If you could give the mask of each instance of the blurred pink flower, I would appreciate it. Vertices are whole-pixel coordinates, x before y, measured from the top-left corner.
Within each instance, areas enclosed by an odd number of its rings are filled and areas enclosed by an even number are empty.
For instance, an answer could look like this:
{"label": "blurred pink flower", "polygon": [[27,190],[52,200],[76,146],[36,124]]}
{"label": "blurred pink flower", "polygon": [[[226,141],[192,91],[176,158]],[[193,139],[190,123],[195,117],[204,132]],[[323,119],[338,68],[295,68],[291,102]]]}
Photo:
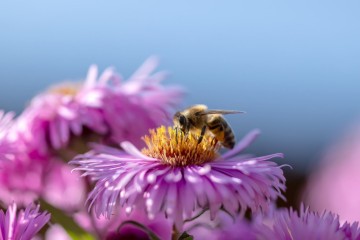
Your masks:
{"label": "blurred pink flower", "polygon": [[70,167],[65,163],[55,157],[33,156],[31,157],[26,154],[18,153],[14,155],[14,159],[0,163],[0,199],[7,204],[15,202],[21,205],[27,205],[41,197],[54,206],[68,212],[71,212],[82,207],[85,200],[86,192],[86,185],[83,179],[79,178],[79,173],[71,173]]}
{"label": "blurred pink flower", "polygon": [[46,172],[43,179],[44,183],[42,187],[41,196],[42,198],[52,205],[68,213],[71,213],[83,208],[86,199],[87,191],[87,187],[84,179],[79,178],[79,173],[71,173],[71,167],[59,160],[53,159],[47,168]]}
{"label": "blurred pink flower", "polygon": [[10,143],[8,135],[9,135],[9,131],[13,124],[13,121],[14,113],[10,112],[6,113],[2,110],[0,110],[0,161],[5,160],[7,160],[12,157],[10,156],[15,150],[14,146]]}
{"label": "blurred pink flower", "polygon": [[65,229],[60,225],[58,224],[54,224],[49,227],[50,228],[46,231],[45,235],[45,239],[48,240],[72,240],[71,236],[69,236]]}
{"label": "blurred pink flower", "polygon": [[51,88],[47,91],[35,97],[30,104],[19,117],[16,124],[17,132],[16,138],[22,138],[36,150],[45,153],[50,149],[60,149],[67,146],[73,136],[81,136],[87,133],[86,129],[91,134],[98,134],[111,140],[116,144],[120,141],[129,140],[140,144],[140,138],[149,129],[157,126],[169,119],[174,107],[179,103],[183,95],[183,90],[177,87],[165,87],[160,84],[164,77],[163,73],[152,74],[158,64],[156,58],[149,58],[129,80],[123,83],[121,78],[110,68],[106,69],[98,78],[98,68],[94,65],[90,67],[86,80],[82,83],[65,83]]}
{"label": "blurred pink flower", "polygon": [[129,141],[138,147],[143,147],[144,143],[140,138],[147,133],[149,129],[155,128],[163,124],[168,124],[172,119],[172,114],[182,99],[184,92],[182,88],[175,86],[166,87],[160,84],[165,79],[166,75],[164,72],[152,73],[156,68],[158,64],[157,58],[153,57],[147,60],[125,83],[114,85],[114,92],[106,96],[103,110],[104,118],[110,129],[110,137],[113,143],[117,144],[123,141]]}
{"label": "blurred pink flower", "polygon": [[8,207],[8,210],[4,214],[3,210],[0,210],[0,239],[5,240],[32,239],[40,230],[50,219],[50,215],[46,212],[39,212],[39,205],[35,208],[31,205],[27,206],[25,210],[21,210],[21,211],[17,213],[17,205],[14,203]]}
{"label": "blurred pink flower", "polygon": [[132,224],[124,224],[120,229],[119,227],[121,223],[132,221],[139,223],[151,231],[155,234],[161,239],[171,239],[172,227],[172,223],[167,219],[163,216],[158,216],[153,219],[152,220],[148,219],[147,215],[140,211],[134,212],[131,216],[127,216],[123,210],[117,218],[117,221],[111,220],[112,224],[108,226],[105,238],[104,239],[108,240],[125,239],[149,239],[148,234],[137,226],[135,226]]}
{"label": "blurred pink flower", "polygon": [[[159,216],[152,220],[148,219],[146,214],[141,211],[135,211],[131,216],[127,216],[126,211],[118,211],[116,214],[112,215],[110,219],[103,217],[97,218],[92,212],[82,211],[74,214],[74,218],[77,223],[84,229],[88,232],[96,236],[100,239],[148,239],[146,231],[128,222],[133,221],[144,226],[146,228],[151,231],[155,234],[161,239],[170,239],[172,230],[172,226],[170,221],[163,216]],[[125,223],[126,222],[120,229],[121,224]]]}
{"label": "blurred pink flower", "polygon": [[194,236],[194,239],[199,239],[224,240],[222,239],[233,240],[243,239],[250,240],[257,240],[256,233],[253,228],[253,224],[249,221],[241,217],[237,216],[235,218],[224,212],[220,212],[217,217],[214,221],[209,221],[208,213],[204,214],[198,218],[190,222],[185,225],[185,230],[188,229],[187,231],[190,235]]}
{"label": "blurred pink flower", "polygon": [[[260,209],[267,209],[269,202],[275,200],[279,197],[283,197],[282,192],[285,189],[283,171],[277,164],[269,160],[275,157],[283,157],[282,153],[259,157],[252,157],[238,154],[251,143],[258,134],[257,130],[252,132],[231,150],[221,156],[216,155],[216,143],[210,139],[203,139],[199,146],[197,138],[175,139],[175,130],[169,127],[167,132],[163,126],[152,133],[151,137],[155,139],[147,145],[154,145],[154,149],[160,149],[163,159],[157,159],[144,155],[129,142],[124,142],[120,145],[125,151],[99,145],[92,151],[78,157],[71,163],[77,165],[76,170],[84,171],[84,176],[90,176],[96,183],[95,187],[89,196],[90,206],[94,205],[94,209],[97,215],[103,215],[109,218],[113,213],[116,206],[121,206],[130,214],[133,210],[142,211],[146,210],[150,220],[159,215],[165,215],[180,228],[183,220],[189,218],[200,209],[209,208],[212,219],[221,207],[233,215],[242,214],[248,207],[253,211]],[[162,142],[158,143],[159,138],[164,138]],[[167,161],[175,161],[173,165]],[[214,155],[215,159],[207,158]]]}
{"label": "blurred pink flower", "polygon": [[324,212],[321,214],[313,212],[301,205],[299,212],[292,209],[282,209],[274,210],[273,215],[266,216],[261,219],[257,218],[253,228],[256,233],[257,237],[256,239],[262,239],[293,240],[300,240],[304,239],[309,240],[355,240],[359,239],[360,235],[360,231],[357,224],[350,225],[349,223],[340,224],[338,216],[329,212]]}
{"label": "blurred pink flower", "polygon": [[356,240],[360,239],[360,230],[357,223],[351,224],[348,223],[340,224],[338,216],[329,212],[324,212],[320,214],[313,212],[301,205],[299,213],[292,209],[277,209],[273,207],[265,214],[261,212],[257,212],[252,216],[251,221],[237,217],[232,219],[229,215],[222,212],[215,221],[206,221],[206,217],[201,216],[193,221],[187,223],[186,227],[190,229],[187,231],[197,239],[207,239],[218,240],[225,239],[234,240],[238,239],[255,240],[304,240],[302,239],[311,240]]}
{"label": "blurred pink flower", "polygon": [[14,202],[21,205],[27,205],[31,203],[38,198],[42,191],[43,183],[43,177],[46,171],[43,159],[37,158],[31,158],[21,153],[17,153],[12,160],[0,162],[0,199],[7,204]]}
{"label": "blurred pink flower", "polygon": [[320,211],[327,210],[339,214],[341,221],[360,221],[360,191],[357,191],[360,178],[360,127],[352,129],[345,137],[327,151],[326,155],[322,160],[319,167],[311,174],[304,195],[305,202],[313,209]]}

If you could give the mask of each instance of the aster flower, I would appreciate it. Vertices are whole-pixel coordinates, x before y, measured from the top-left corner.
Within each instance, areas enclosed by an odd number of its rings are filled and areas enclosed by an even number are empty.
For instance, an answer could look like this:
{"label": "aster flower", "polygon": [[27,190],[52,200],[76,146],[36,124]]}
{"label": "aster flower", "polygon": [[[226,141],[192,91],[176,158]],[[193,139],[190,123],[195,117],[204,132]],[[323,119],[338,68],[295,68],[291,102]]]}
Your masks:
{"label": "aster flower", "polygon": [[142,238],[148,239],[148,233],[150,232],[161,239],[170,239],[172,228],[171,222],[163,216],[158,216],[150,221],[144,211],[135,211],[128,217],[125,212],[119,210],[116,214],[112,215],[110,219],[108,219],[102,216],[98,218],[95,216],[93,211],[89,212],[83,211],[74,214],[74,220],[86,231],[95,235],[100,239],[144,239]]}
{"label": "aster flower", "polygon": [[85,202],[87,191],[87,186],[84,179],[79,178],[79,174],[71,173],[70,167],[66,164],[65,164],[60,160],[53,159],[50,164],[46,167],[45,171],[47,171],[43,175],[43,181],[46,183],[42,185],[41,196],[45,201],[54,206],[68,213],[75,212],[83,208],[83,203]]}
{"label": "aster flower", "polygon": [[111,216],[118,205],[125,208],[126,212],[130,213],[134,210],[146,209],[146,213],[150,219],[158,215],[164,215],[177,225],[179,230],[184,220],[193,216],[200,209],[208,208],[212,219],[221,208],[233,215],[242,214],[248,207],[253,211],[261,209],[267,210],[269,202],[283,196],[281,191],[285,189],[283,171],[276,163],[267,160],[276,157],[283,157],[282,153],[259,157],[249,157],[249,155],[237,155],[251,143],[258,134],[258,131],[252,132],[247,136],[231,150],[222,155],[218,155],[219,144],[209,135],[205,136],[199,144],[197,136],[190,134],[184,135],[171,128],[160,127],[156,130],[150,131],[150,136],[145,136],[144,139],[147,145],[141,152],[128,141],[121,144],[123,151],[101,145],[97,145],[94,150],[76,158],[71,162],[79,166],[74,169],[84,171],[84,176],[90,176],[96,183],[95,187],[89,196],[90,207],[93,206],[97,215]]}
{"label": "aster flower", "polygon": [[193,221],[190,222],[184,226],[188,233],[192,235],[196,239],[200,239],[223,240],[221,239],[234,240],[242,239],[251,240],[256,240],[257,238],[256,233],[251,222],[239,216],[234,218],[223,212],[221,212],[214,221],[208,221],[209,217],[206,213],[201,216]]}
{"label": "aster flower", "polygon": [[50,228],[46,231],[45,235],[45,239],[48,240],[70,240],[72,239],[71,236],[69,236],[65,229],[60,225],[58,224],[54,224],[49,227]]}
{"label": "aster flower", "polygon": [[114,94],[108,94],[104,99],[105,103],[103,109],[104,118],[110,129],[112,143],[118,143],[124,141],[129,141],[138,147],[143,147],[144,145],[140,138],[147,133],[148,129],[155,128],[163,124],[167,124],[171,121],[174,110],[182,99],[184,92],[182,88],[175,86],[164,86],[160,84],[167,75],[163,72],[152,74],[158,65],[158,58],[152,57],[147,60],[127,81],[122,84],[114,85]]}
{"label": "aster flower", "polygon": [[40,198],[44,199],[49,203],[56,207],[64,210],[67,212],[71,212],[82,207],[85,200],[86,190],[85,179],[80,179],[78,174],[70,173],[70,167],[58,158],[51,156],[34,155],[34,153],[20,152],[13,154],[13,158],[8,161],[0,162],[0,200],[7,204],[14,202],[20,205],[26,205]]}
{"label": "aster flower", "polygon": [[41,159],[31,158],[20,156],[20,153],[17,153],[14,159],[10,161],[4,161],[0,163],[0,198],[4,203],[9,204],[13,202],[22,205],[27,205],[36,200],[41,193],[43,184],[43,179],[44,173],[46,169]]}
{"label": "aster flower", "polygon": [[[16,124],[17,131],[17,138],[25,139],[27,143],[32,144],[32,148],[43,153],[47,153],[49,148],[57,150],[68,146],[71,140],[77,136],[84,140],[87,136],[99,135],[115,141],[121,140],[134,140],[146,133],[146,129],[160,125],[164,116],[168,116],[173,107],[177,104],[183,93],[179,88],[165,87],[158,83],[163,79],[163,74],[151,74],[157,63],[153,57],[146,62],[129,81],[122,83],[122,78],[110,68],[106,69],[98,78],[98,68],[94,65],[90,67],[86,80],[82,83],[65,83],[52,87],[47,91],[35,97],[30,104],[19,117]],[[135,127],[134,120],[143,121]]]}
{"label": "aster flower", "polygon": [[18,213],[16,213],[17,207],[15,203],[8,207],[8,209],[5,214],[2,209],[0,212],[0,239],[6,240],[25,239],[30,239],[34,237],[40,230],[50,219],[50,215],[46,212],[40,212],[38,205],[35,209],[31,204],[24,210],[22,210]]}
{"label": "aster flower", "polygon": [[336,240],[345,240],[343,239],[354,240],[359,238],[359,229],[357,223],[352,225],[346,223],[341,225],[339,221],[339,216],[325,211],[321,214],[313,212],[301,205],[299,213],[291,208],[289,209],[284,209],[276,210],[272,216],[263,219],[266,224],[257,224],[255,228],[257,235],[257,239],[302,240],[300,239],[317,240],[329,240],[327,239]]}
{"label": "aster flower", "polygon": [[2,110],[0,110],[0,161],[8,159],[8,155],[14,152],[14,149],[12,145],[9,141],[8,136],[9,130],[13,124],[13,119],[14,113],[10,112],[6,113]]}
{"label": "aster flower", "polygon": [[170,222],[163,216],[158,216],[151,220],[148,219],[146,215],[142,212],[138,211],[133,213],[131,217],[127,216],[124,212],[120,213],[111,223],[108,227],[104,239],[108,240],[123,239],[149,239],[149,233],[155,235],[161,239],[171,239],[172,226]]}
{"label": "aster flower", "polygon": [[347,222],[345,222],[342,226],[341,228],[344,233],[346,237],[346,239],[359,240],[360,238],[360,233],[359,222],[354,222],[351,224]]}
{"label": "aster flower", "polygon": [[[30,104],[17,119],[16,124],[16,128],[17,138],[23,140],[34,149],[42,153],[47,153],[49,148],[60,149],[68,144],[72,135],[79,136],[83,133],[85,127],[90,129],[94,132],[100,134],[105,134],[108,130],[103,120],[100,110],[97,108],[101,106],[101,90],[97,87],[97,83],[93,83],[92,78],[92,73],[96,67],[90,67],[88,76],[83,85],[79,83],[66,83],[54,86],[47,91],[36,96],[31,100]],[[105,70],[104,74],[109,81],[114,75],[105,74],[110,70]],[[104,81],[104,75],[99,78]]]}

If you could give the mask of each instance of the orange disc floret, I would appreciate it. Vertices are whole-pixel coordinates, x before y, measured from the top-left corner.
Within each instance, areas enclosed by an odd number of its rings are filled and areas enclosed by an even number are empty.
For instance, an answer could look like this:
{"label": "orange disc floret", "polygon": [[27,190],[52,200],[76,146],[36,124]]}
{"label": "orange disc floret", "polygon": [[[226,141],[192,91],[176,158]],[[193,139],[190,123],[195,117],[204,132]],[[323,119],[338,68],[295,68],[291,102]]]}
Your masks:
{"label": "orange disc floret", "polygon": [[150,134],[142,137],[146,144],[147,148],[142,149],[142,153],[153,158],[163,161],[163,163],[174,166],[180,166],[199,165],[204,163],[213,161],[218,155],[218,151],[220,147],[216,139],[207,133],[199,143],[199,136],[191,133],[186,134],[172,127],[161,126],[160,128],[149,130]]}

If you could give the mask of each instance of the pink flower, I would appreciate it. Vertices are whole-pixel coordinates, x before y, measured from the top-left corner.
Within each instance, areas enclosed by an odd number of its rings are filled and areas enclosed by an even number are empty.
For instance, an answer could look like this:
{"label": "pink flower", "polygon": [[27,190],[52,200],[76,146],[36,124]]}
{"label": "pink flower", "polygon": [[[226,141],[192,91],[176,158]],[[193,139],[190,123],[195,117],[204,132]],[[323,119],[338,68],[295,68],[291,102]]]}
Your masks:
{"label": "pink flower", "polygon": [[360,239],[360,233],[359,222],[355,222],[351,224],[347,222],[345,222],[342,226],[341,228],[345,235],[347,239],[358,240]]}
{"label": "pink flower", "polygon": [[14,113],[11,112],[7,113],[3,112],[5,111],[0,110],[0,161],[3,160],[8,160],[10,156],[9,155],[13,153],[15,150],[14,146],[10,143],[8,135],[9,133],[9,129],[12,127],[13,123],[13,119]]}
{"label": "pink flower", "polygon": [[328,210],[339,214],[341,221],[360,221],[360,191],[356,190],[359,188],[358,183],[360,179],[360,127],[352,129],[332,147],[327,151],[319,166],[311,175],[304,194],[305,201],[311,208],[319,211]]}
{"label": "pink flower", "polygon": [[50,220],[50,215],[46,212],[39,212],[39,205],[35,208],[31,205],[27,206],[25,210],[21,210],[17,215],[17,208],[16,204],[13,204],[8,207],[8,209],[5,214],[2,209],[0,212],[0,239],[5,240],[30,239],[34,237],[37,232]]}
{"label": "pink flower", "polygon": [[[149,231],[154,234],[161,239],[171,239],[172,226],[170,221],[163,216],[158,216],[151,220],[148,219],[146,215],[142,212],[134,212],[131,217],[127,216],[124,211],[116,217],[117,221],[112,220],[112,224],[108,226],[108,228],[104,239],[110,240],[123,239],[149,239],[147,231]],[[136,224],[141,224],[139,225],[133,225]]]}
{"label": "pink flower", "polygon": [[69,212],[82,208],[86,193],[86,187],[84,179],[79,179],[78,173],[71,173],[68,165],[55,157],[46,156],[24,153],[16,153],[12,160],[0,162],[0,199],[7,204],[14,202],[22,205],[26,205],[36,200],[41,197],[54,206]]}
{"label": "pink flower", "polygon": [[0,163],[0,199],[7,204],[14,202],[21,205],[27,205],[31,203],[38,198],[41,193],[43,184],[43,177],[45,173],[46,169],[43,163],[43,159],[30,158],[19,153],[15,154],[15,158],[10,161],[4,161]]}
{"label": "pink flower", "polygon": [[163,215],[175,222],[179,228],[184,220],[191,217],[200,209],[209,208],[211,217],[214,218],[219,209],[223,208],[232,215],[242,214],[248,207],[253,211],[260,209],[267,209],[269,202],[283,196],[281,191],[285,189],[283,171],[277,164],[268,160],[275,157],[282,157],[282,154],[276,154],[260,157],[252,157],[238,154],[251,143],[258,133],[256,130],[247,136],[231,150],[221,156],[216,153],[220,145],[210,137],[204,137],[203,141],[198,144],[197,136],[189,135],[181,135],[171,128],[160,127],[155,131],[151,131],[151,135],[144,138],[148,148],[144,148],[141,153],[130,142],[123,142],[121,145],[125,152],[115,149],[99,145],[92,151],[78,157],[71,162],[79,166],[75,169],[84,171],[83,175],[91,177],[96,183],[95,187],[89,196],[90,206],[94,206],[96,214],[110,217],[113,213],[116,206],[124,207],[127,213],[146,209],[147,216],[151,219],[159,215]]}
{"label": "pink flower", "polygon": [[[100,110],[96,107],[87,105],[88,95],[83,93],[91,91],[87,88],[80,88],[80,85],[70,84],[62,84],[51,89],[47,92],[41,94],[32,99],[30,104],[18,118],[16,124],[18,137],[23,139],[35,149],[45,155],[50,148],[59,149],[67,146],[72,135],[77,136],[82,135],[85,127],[90,129],[94,132],[100,134],[105,134],[108,130],[104,121]],[[94,91],[97,89],[90,89]],[[84,86],[86,86],[87,80]]]}
{"label": "pink flower", "polygon": [[75,212],[82,208],[86,198],[87,191],[87,187],[84,179],[79,178],[79,173],[71,173],[71,168],[66,164],[59,160],[54,159],[48,166],[43,178],[44,183],[42,187],[41,196],[42,198],[52,205],[68,213]]}
{"label": "pink flower", "polygon": [[[87,143],[94,141],[94,134],[103,142],[112,144],[120,139],[129,140],[140,143],[140,137],[146,132],[149,127],[154,127],[164,122],[171,116],[171,112],[178,103],[183,93],[181,89],[174,87],[164,87],[159,83],[164,77],[163,73],[151,74],[158,62],[153,58],[147,61],[126,83],[111,69],[106,69],[98,78],[98,71],[96,66],[91,66],[86,79],[84,83],[70,83],[58,85],[35,97],[24,111],[14,122],[13,126],[8,131],[10,114],[6,115],[0,115],[0,158],[8,155],[10,146],[16,146],[16,151],[12,153],[10,161],[0,161],[0,199],[6,203],[14,202],[25,205],[41,198],[51,205],[62,210],[67,214],[83,211],[88,186],[86,180],[79,177],[79,173],[71,173],[67,164],[59,159],[67,160],[87,148]],[[6,142],[1,140],[2,132],[6,138]],[[90,220],[93,216],[88,216]]]}
{"label": "pink flower", "polygon": [[36,150],[45,153],[50,149],[60,149],[68,146],[73,137],[80,136],[84,139],[89,135],[99,135],[105,138],[116,142],[126,140],[138,142],[140,137],[145,134],[148,128],[155,127],[163,123],[165,118],[170,116],[173,107],[177,105],[183,94],[182,89],[171,87],[164,87],[159,83],[163,78],[164,74],[157,74],[151,75],[157,64],[155,59],[151,58],[124,84],[121,78],[110,68],[106,69],[98,78],[98,71],[96,66],[91,66],[86,79],[84,83],[67,83],[55,86],[34,98],[29,105],[19,117],[16,124],[17,132],[16,138],[22,138]]}
{"label": "pink flower", "polygon": [[324,212],[320,214],[313,212],[301,205],[299,213],[291,208],[289,209],[276,209],[272,207],[266,214],[258,212],[253,215],[250,221],[239,217],[231,218],[228,214],[222,213],[213,221],[209,222],[202,216],[187,224],[188,232],[197,239],[212,239],[216,240],[225,239],[234,240],[238,239],[257,240],[300,240],[304,239],[311,240],[335,240],[340,239],[345,240],[356,240],[360,239],[360,230],[357,223],[351,224],[348,223],[340,224],[338,216],[329,212]]}
{"label": "pink flower", "polygon": [[247,240],[256,240],[257,238],[256,233],[253,228],[253,224],[249,221],[243,218],[238,216],[234,218],[224,212],[220,212],[217,218],[213,221],[208,221],[209,217],[206,213],[201,216],[197,219],[186,224],[185,228],[189,230],[185,230],[196,239],[202,239],[221,240],[225,239],[230,240],[246,239]]}
{"label": "pink flower", "polygon": [[357,224],[352,225],[346,224],[341,225],[339,221],[339,217],[329,212],[324,212],[320,214],[316,212],[311,212],[308,207],[306,210],[302,204],[299,213],[291,208],[289,209],[280,209],[275,211],[272,216],[263,219],[264,223],[262,224],[257,223],[254,228],[258,239],[298,240],[304,239],[311,240],[342,240],[346,239],[351,240],[359,239],[359,234],[360,232]]}
{"label": "pink flower", "polygon": [[46,232],[45,237],[46,240],[70,240],[72,239],[71,236],[69,236],[65,229],[60,225],[56,224],[53,225],[52,224]]}
{"label": "pink flower", "polygon": [[120,211],[116,214],[112,215],[110,219],[103,217],[98,218],[90,212],[80,211],[82,212],[75,213],[73,217],[75,220],[84,230],[100,239],[148,239],[148,231],[153,233],[161,239],[170,239],[172,230],[172,226],[170,221],[163,216],[157,216],[154,220],[149,220],[146,215],[142,212],[134,212],[131,216],[127,216],[124,211]]}
{"label": "pink flower", "polygon": [[130,79],[122,84],[118,84],[114,86],[114,92],[105,96],[103,110],[104,118],[110,129],[110,138],[112,143],[118,143],[124,141],[129,141],[139,148],[144,146],[141,138],[148,130],[170,122],[172,118],[172,114],[182,98],[184,93],[182,89],[178,87],[166,87],[160,84],[164,79],[166,75],[162,72],[151,75],[158,65],[156,58],[149,58],[130,78]]}

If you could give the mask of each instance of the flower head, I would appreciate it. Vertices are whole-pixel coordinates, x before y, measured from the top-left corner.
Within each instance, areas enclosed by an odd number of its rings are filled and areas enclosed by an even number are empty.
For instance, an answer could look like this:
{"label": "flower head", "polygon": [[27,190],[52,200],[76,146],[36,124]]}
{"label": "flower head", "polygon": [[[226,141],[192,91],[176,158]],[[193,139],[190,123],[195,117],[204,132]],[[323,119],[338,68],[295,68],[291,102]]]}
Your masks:
{"label": "flower head", "polygon": [[13,161],[5,161],[0,164],[0,199],[7,204],[14,202],[21,205],[25,205],[29,204],[38,198],[41,193],[43,185],[43,177],[45,170],[45,165],[38,161],[33,159],[16,157]]}
{"label": "flower head", "polygon": [[148,129],[155,128],[163,124],[167,124],[171,121],[174,110],[182,99],[184,92],[182,88],[175,86],[164,86],[160,83],[165,79],[166,75],[164,72],[153,73],[158,64],[158,60],[154,57],[150,58],[124,83],[115,85],[113,94],[108,94],[104,99],[104,103],[103,112],[105,120],[110,129],[110,139],[112,143],[118,143],[124,141],[129,141],[139,148],[145,146],[141,140],[142,136],[147,133]]}
{"label": "flower head", "polygon": [[111,68],[106,69],[98,78],[98,69],[94,65],[90,67],[86,80],[82,83],[65,83],[52,87],[47,91],[33,98],[30,104],[19,117],[16,124],[17,131],[17,138],[25,139],[36,150],[45,153],[50,149],[57,150],[68,146],[75,137],[82,137],[81,140],[94,135],[113,142],[117,142],[126,140],[138,143],[141,136],[146,133],[147,129],[156,127],[163,123],[163,119],[170,116],[172,109],[177,105],[183,94],[180,88],[163,86],[159,83],[163,78],[163,74],[151,74],[157,64],[156,59],[151,58],[127,81],[123,83],[121,77]]}
{"label": "flower head", "polygon": [[106,235],[104,238],[108,240],[117,239],[149,239],[148,233],[147,231],[151,232],[157,236],[161,239],[170,239],[171,237],[172,226],[168,219],[163,216],[158,216],[150,221],[144,213],[145,212],[134,212],[131,217],[127,216],[123,213],[121,213],[116,217],[117,221],[113,220],[111,225],[108,227]]}
{"label": "flower head", "polygon": [[9,155],[10,154],[14,152],[15,150],[13,146],[10,142],[8,137],[9,131],[13,124],[13,119],[14,113],[10,112],[11,113],[5,113],[4,111],[0,110],[0,161],[8,159]]}
{"label": "flower head", "polygon": [[283,240],[292,239],[326,240],[330,239],[335,240],[345,239],[354,240],[359,238],[359,229],[356,223],[352,225],[346,223],[341,226],[338,216],[329,212],[324,212],[321,214],[313,212],[301,205],[299,213],[291,208],[289,209],[284,209],[276,210],[273,214],[265,224],[257,224],[256,231],[259,239],[276,239]]}
{"label": "flower head", "polygon": [[55,207],[71,212],[83,206],[83,202],[85,201],[86,191],[85,179],[79,178],[78,174],[71,173],[70,166],[54,156],[36,156],[34,153],[30,154],[26,152],[17,152],[12,155],[14,157],[8,161],[4,161],[0,162],[0,200],[7,204],[14,202],[20,205],[26,205],[40,198],[42,198]]}
{"label": "flower head", "polygon": [[72,239],[66,231],[61,225],[57,224],[52,224],[46,232],[45,235],[45,239],[65,240],[70,240]]}
{"label": "flower head", "polygon": [[359,240],[360,238],[360,233],[359,222],[354,222],[351,224],[347,222],[345,222],[342,226],[341,228],[344,233],[346,237],[346,239]]}
{"label": "flower head", "polygon": [[147,230],[151,231],[161,239],[170,239],[172,228],[171,222],[163,216],[156,216],[156,218],[151,220],[149,219],[144,211],[135,211],[129,216],[123,211],[118,211],[109,219],[102,216],[97,218],[93,211],[89,212],[85,210],[78,212],[73,215],[76,222],[86,231],[95,235],[100,239],[129,239],[125,237],[129,234],[137,236],[138,237],[133,239],[141,239],[142,236],[146,235]]}
{"label": "flower head", "polygon": [[143,138],[147,146],[147,148],[142,149],[142,153],[152,158],[159,159],[163,164],[178,167],[183,166],[198,165],[215,160],[218,156],[217,151],[220,147],[215,139],[208,135],[207,134],[199,144],[198,141],[198,137],[194,134],[189,134],[186,138],[182,132],[175,130],[170,127],[166,128],[163,126],[155,130],[150,130],[150,137],[148,134]]}
{"label": "flower head", "polygon": [[278,196],[283,197],[281,191],[285,189],[283,171],[277,164],[268,160],[275,157],[282,157],[282,154],[276,154],[260,157],[250,157],[246,155],[238,155],[258,135],[257,131],[252,132],[234,148],[221,156],[216,153],[218,149],[211,140],[207,138],[198,145],[191,135],[182,135],[177,139],[175,129],[162,127],[151,132],[151,136],[144,138],[149,146],[141,152],[129,142],[123,142],[121,145],[125,152],[100,145],[96,146],[94,150],[76,158],[71,162],[79,166],[75,169],[84,171],[84,175],[89,175],[97,184],[89,196],[90,206],[94,206],[95,212],[99,215],[111,216],[116,205],[124,207],[129,214],[135,209],[140,210],[145,208],[149,218],[162,214],[173,220],[178,226],[186,219],[191,217],[200,209],[208,208],[212,219],[221,208],[233,215],[244,212],[248,208],[254,211],[258,209],[267,209],[269,202],[275,200]]}
{"label": "flower head", "polygon": [[50,220],[50,215],[46,212],[39,212],[39,205],[35,209],[31,204],[24,210],[22,210],[18,213],[16,213],[17,207],[15,203],[8,207],[8,209],[5,214],[1,209],[0,212],[0,238],[5,240],[10,239],[29,239],[33,238],[38,231]]}
{"label": "flower head", "polygon": [[221,239],[234,240],[242,239],[251,240],[256,240],[256,231],[254,231],[253,224],[246,219],[239,217],[239,216],[234,218],[230,216],[224,212],[221,212],[214,221],[208,221],[208,217],[206,213],[193,221],[190,222],[185,225],[186,231],[190,233],[196,239],[200,239],[223,240]]}

